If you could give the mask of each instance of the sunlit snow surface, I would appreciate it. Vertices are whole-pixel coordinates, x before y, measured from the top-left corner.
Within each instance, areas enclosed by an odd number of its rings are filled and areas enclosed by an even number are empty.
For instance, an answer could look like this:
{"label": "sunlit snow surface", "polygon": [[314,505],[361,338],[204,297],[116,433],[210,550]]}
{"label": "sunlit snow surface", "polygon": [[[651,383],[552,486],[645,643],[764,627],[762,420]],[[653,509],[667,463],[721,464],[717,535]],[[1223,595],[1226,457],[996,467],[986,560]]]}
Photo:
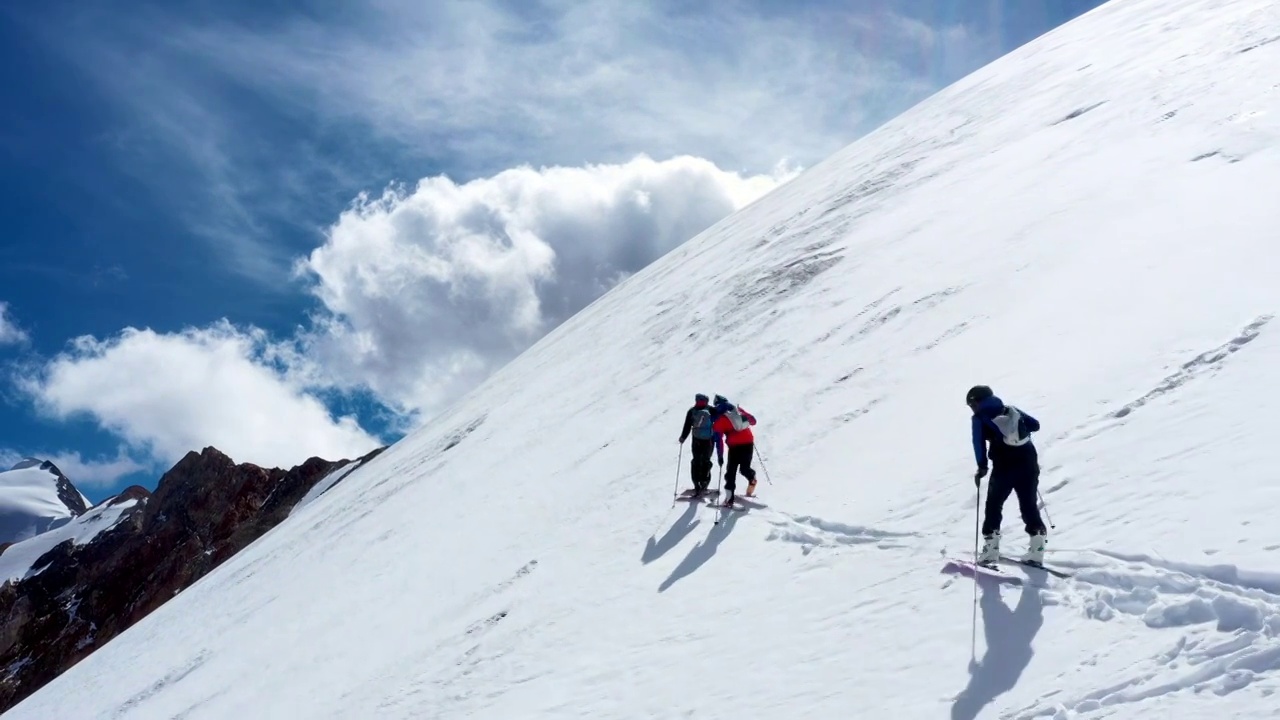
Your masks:
{"label": "sunlit snow surface", "polygon": [[[6,715],[6,719],[445,718],[1250,718],[1276,717],[1280,703],[1280,332],[1280,6],[1268,0],[1116,0],[967,78],[653,264],[562,326],[447,414],[359,469],[252,546]],[[974,636],[974,583],[943,570],[944,556],[972,553],[975,502],[964,390],[981,381],[1041,420],[1042,488],[1053,523],[1049,561],[1078,574],[1069,582],[1011,568],[1024,583],[982,587]],[[695,391],[723,393],[752,411],[772,484],[761,482],[759,506],[714,525],[716,510],[671,502],[681,417]],[[1007,551],[1020,554],[1024,542],[1012,500],[1004,523]]]}

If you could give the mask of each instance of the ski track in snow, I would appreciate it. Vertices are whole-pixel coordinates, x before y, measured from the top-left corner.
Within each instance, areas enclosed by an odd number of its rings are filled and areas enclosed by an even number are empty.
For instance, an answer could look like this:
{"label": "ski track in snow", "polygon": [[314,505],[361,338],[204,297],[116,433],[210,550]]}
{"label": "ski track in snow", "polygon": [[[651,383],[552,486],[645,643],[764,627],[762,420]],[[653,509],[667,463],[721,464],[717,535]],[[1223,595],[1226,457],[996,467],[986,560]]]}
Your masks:
{"label": "ski track in snow", "polygon": [[784,516],[770,521],[776,527],[767,535],[768,540],[798,543],[806,555],[818,548],[835,548],[854,545],[872,545],[881,550],[907,547],[903,540],[920,536],[916,533],[888,531],[831,521],[809,516]]}

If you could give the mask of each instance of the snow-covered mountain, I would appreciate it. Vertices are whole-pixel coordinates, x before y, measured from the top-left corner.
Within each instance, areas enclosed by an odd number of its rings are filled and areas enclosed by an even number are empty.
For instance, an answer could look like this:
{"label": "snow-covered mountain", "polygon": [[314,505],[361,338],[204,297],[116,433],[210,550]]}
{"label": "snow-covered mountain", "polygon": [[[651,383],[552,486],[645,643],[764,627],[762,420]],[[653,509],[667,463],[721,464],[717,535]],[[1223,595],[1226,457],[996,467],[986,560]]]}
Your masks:
{"label": "snow-covered mountain", "polygon": [[[541,341],[441,417],[350,475],[242,552],[8,713],[4,720],[59,718],[800,718],[1254,718],[1274,716],[1280,680],[1280,537],[1275,408],[1280,407],[1280,242],[1280,6],[1270,0],[1114,0],[948,88],[630,278]],[[1050,564],[1075,573],[1067,580],[1012,567],[1015,583],[978,582],[946,571],[945,557],[973,553],[976,502],[965,390],[982,382],[1040,419],[1041,487],[1051,521]],[[754,413],[766,480],[757,505],[738,513],[671,501],[674,482],[687,487],[688,454],[675,444],[684,412],[696,391],[723,393]],[[1003,524],[1009,551],[1019,552],[1020,524],[1011,501]]]}
{"label": "snow-covered mountain", "polygon": [[90,503],[51,461],[29,458],[0,473],[0,545],[21,541],[63,525],[85,512]]}
{"label": "snow-covered mountain", "polygon": [[54,529],[7,546],[0,553],[0,713],[9,708],[194,583],[284,519],[298,506],[321,497],[380,450],[356,460],[328,461],[316,457],[290,470],[264,468],[246,463],[238,464],[213,447],[190,453],[161,478],[154,494],[139,486],[131,487]]}

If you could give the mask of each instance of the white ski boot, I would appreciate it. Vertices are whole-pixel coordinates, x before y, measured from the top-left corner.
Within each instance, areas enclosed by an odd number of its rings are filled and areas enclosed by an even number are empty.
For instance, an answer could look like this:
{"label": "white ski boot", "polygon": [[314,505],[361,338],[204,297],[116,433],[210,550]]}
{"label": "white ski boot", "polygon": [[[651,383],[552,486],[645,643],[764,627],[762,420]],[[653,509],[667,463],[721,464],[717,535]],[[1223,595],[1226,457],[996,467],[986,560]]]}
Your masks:
{"label": "white ski boot", "polygon": [[1047,535],[1042,532],[1030,537],[1029,549],[1023,560],[1028,563],[1043,564],[1044,555],[1047,543]]}
{"label": "white ski boot", "polygon": [[984,535],[984,543],[979,553],[976,563],[980,565],[994,566],[998,562],[999,556],[999,547],[1000,533],[997,531],[989,535]]}

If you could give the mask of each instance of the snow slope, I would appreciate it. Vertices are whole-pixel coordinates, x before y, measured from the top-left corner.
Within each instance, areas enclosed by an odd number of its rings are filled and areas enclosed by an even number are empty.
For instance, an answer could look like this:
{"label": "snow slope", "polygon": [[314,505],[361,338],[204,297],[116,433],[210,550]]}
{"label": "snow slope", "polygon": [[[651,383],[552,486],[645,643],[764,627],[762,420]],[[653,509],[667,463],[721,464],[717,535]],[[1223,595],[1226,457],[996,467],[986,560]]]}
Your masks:
{"label": "snow slope", "polygon": [[71,520],[76,514],[60,496],[59,481],[67,484],[66,490],[82,503],[82,508],[91,504],[62,477],[46,463],[33,459],[28,459],[17,464],[11,469],[0,473],[0,543],[21,541],[65,524]]}
{"label": "snow slope", "polygon": [[[638,273],[552,333],[437,421],[382,453],[224,565],[4,716],[8,720],[56,718],[847,718],[1276,718],[1280,704],[1280,537],[1275,408],[1280,406],[1280,243],[1280,202],[1280,7],[1268,0],[1116,0],[971,75]],[[1042,489],[1054,524],[1050,560],[1077,573],[1069,582],[1013,569],[1021,584],[975,583],[944,570],[943,554],[972,553],[975,502],[964,390],[981,381],[1041,419]],[[695,391],[724,393],[759,416],[758,439],[773,484],[761,482],[761,506],[733,514],[671,501],[680,419]],[[1012,552],[1023,541],[1012,501],[1003,525]]]}

